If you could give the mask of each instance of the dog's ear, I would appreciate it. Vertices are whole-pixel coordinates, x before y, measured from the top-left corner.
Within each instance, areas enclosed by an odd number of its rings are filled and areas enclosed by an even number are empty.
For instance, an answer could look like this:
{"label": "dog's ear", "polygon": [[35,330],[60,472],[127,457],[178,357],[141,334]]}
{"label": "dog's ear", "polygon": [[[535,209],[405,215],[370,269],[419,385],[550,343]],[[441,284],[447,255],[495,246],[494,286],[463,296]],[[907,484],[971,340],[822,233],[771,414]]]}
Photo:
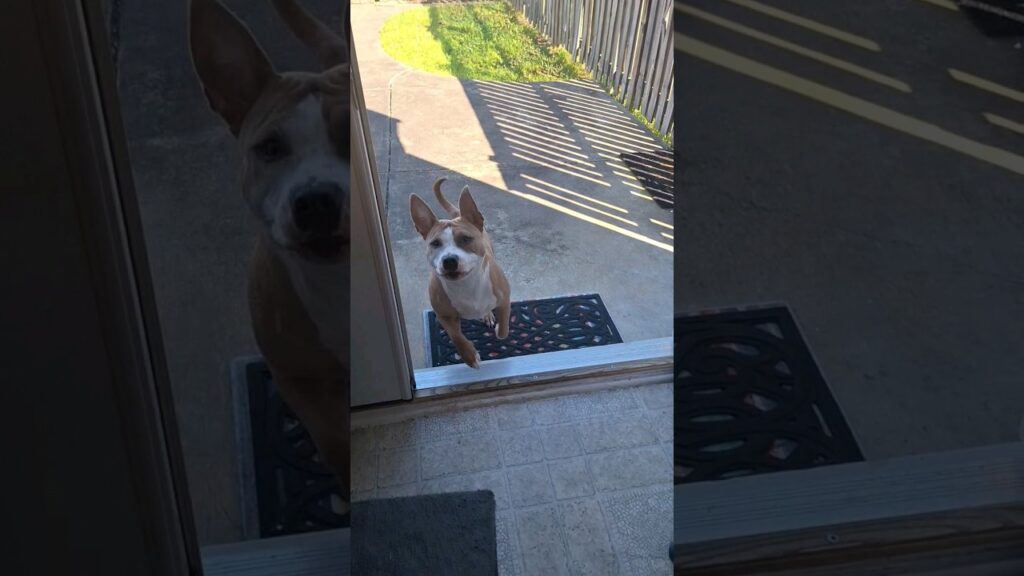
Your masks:
{"label": "dog's ear", "polygon": [[471,224],[480,230],[484,229],[484,219],[469,191],[468,185],[462,191],[459,200],[459,210],[463,220]]}
{"label": "dog's ear", "polygon": [[244,119],[269,82],[276,74],[269,60],[246,26],[218,0],[190,0],[189,5],[189,38],[192,61],[210,105],[224,119],[235,136],[239,134]]}
{"label": "dog's ear", "polygon": [[348,9],[343,10],[342,21],[342,34],[337,33],[315,18],[295,0],[273,0],[273,4],[281,17],[296,36],[306,45],[316,51],[324,70],[349,62],[348,34]]}
{"label": "dog's ear", "polygon": [[411,194],[410,199],[410,211],[416,229],[425,240],[433,228],[437,224],[438,220],[436,216],[427,204],[419,197],[415,194]]}

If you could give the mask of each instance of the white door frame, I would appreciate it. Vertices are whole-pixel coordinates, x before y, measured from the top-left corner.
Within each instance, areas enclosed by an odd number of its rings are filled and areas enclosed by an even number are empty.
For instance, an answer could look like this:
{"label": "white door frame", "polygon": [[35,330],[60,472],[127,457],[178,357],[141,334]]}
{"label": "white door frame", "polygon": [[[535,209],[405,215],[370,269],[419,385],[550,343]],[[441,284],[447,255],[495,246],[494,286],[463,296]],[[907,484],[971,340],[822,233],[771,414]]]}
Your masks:
{"label": "white door frame", "polygon": [[[133,183],[103,8],[100,0],[17,0],[4,7],[4,51],[15,60],[42,58],[36,67],[4,66],[4,75],[14,91],[31,90],[38,106],[5,108],[9,114],[23,114],[7,136],[18,146],[29,143],[40,155],[32,161],[67,170],[65,175],[34,182],[22,165],[13,168],[14,189],[2,193],[51,199],[54,210],[63,210],[69,196],[76,229],[52,231],[80,249],[63,251],[56,262],[40,262],[30,267],[88,271],[84,287],[74,278],[37,288],[40,300],[67,288],[93,295],[94,307],[82,306],[81,316],[95,319],[82,328],[69,316],[60,324],[32,328],[73,333],[99,328],[89,336],[95,347],[32,349],[14,367],[31,365],[33,357],[48,355],[60,370],[72,370],[84,358],[92,359],[90,366],[104,366],[104,371],[82,369],[66,378],[50,379],[40,370],[26,400],[44,394],[54,401],[80,402],[68,418],[43,415],[29,427],[46,427],[45,435],[25,435],[23,442],[43,444],[36,449],[50,451],[46,438],[66,437],[65,449],[93,454],[98,462],[126,462],[127,472],[104,466],[53,475],[66,464],[82,457],[77,454],[47,454],[54,463],[33,470],[28,462],[23,473],[37,475],[37,489],[51,492],[37,498],[28,493],[15,495],[34,503],[49,499],[71,504],[40,516],[52,522],[69,521],[33,548],[14,552],[15,572],[20,573],[18,559],[36,559],[24,573],[63,573],[62,562],[87,572],[102,566],[115,573],[132,562],[145,563],[145,573],[157,576],[201,574],[198,546],[152,285]],[[131,519],[117,514],[120,499],[111,498],[109,519],[89,512],[90,506],[72,503],[106,499],[111,496],[87,492],[98,477],[122,492],[135,512]],[[10,255],[35,253],[35,245],[7,247]],[[31,223],[46,213],[5,213]],[[32,417],[33,403],[24,402],[15,417]],[[59,191],[47,186],[64,177],[68,185]],[[30,123],[40,123],[32,135],[19,133]],[[141,536],[128,542],[119,535],[133,532]],[[11,304],[32,307],[40,303],[22,300]],[[37,272],[22,281],[40,282]],[[42,88],[37,75],[45,76],[48,87]],[[55,144],[60,147],[57,156],[48,154]],[[15,201],[12,210],[31,205]],[[63,547],[70,536],[76,541],[72,547]],[[114,414],[98,423],[99,414]],[[94,480],[81,483],[81,474]]]}
{"label": "white door frame", "polygon": [[626,376],[655,373],[670,376],[673,356],[671,337],[486,361],[477,370],[460,365],[413,369],[389,235],[385,204],[372,144],[355,45],[351,47],[353,121],[352,264],[352,302],[360,303],[352,311],[351,323],[353,354],[351,399],[353,408],[411,399],[532,384],[552,383],[584,378]]}
{"label": "white door frame", "polygon": [[353,407],[411,399],[413,392],[412,367],[386,218],[383,208],[384,201],[377,170],[354,45],[351,50],[352,86],[352,242],[351,302],[359,304],[351,309],[352,372],[351,401]]}

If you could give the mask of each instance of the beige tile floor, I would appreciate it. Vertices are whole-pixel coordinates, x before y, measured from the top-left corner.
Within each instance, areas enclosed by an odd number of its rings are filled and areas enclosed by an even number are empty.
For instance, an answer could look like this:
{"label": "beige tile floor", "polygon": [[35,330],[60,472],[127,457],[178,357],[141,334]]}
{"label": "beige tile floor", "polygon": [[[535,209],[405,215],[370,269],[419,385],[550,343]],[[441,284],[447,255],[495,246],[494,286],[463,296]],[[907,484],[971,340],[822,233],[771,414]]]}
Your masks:
{"label": "beige tile floor", "polygon": [[501,576],[616,575],[653,576],[672,573],[668,553],[672,530],[672,390],[668,383],[556,396],[468,409],[458,408],[392,424],[353,430],[353,489],[355,499],[381,498],[453,491],[487,489],[495,492],[499,564]]}

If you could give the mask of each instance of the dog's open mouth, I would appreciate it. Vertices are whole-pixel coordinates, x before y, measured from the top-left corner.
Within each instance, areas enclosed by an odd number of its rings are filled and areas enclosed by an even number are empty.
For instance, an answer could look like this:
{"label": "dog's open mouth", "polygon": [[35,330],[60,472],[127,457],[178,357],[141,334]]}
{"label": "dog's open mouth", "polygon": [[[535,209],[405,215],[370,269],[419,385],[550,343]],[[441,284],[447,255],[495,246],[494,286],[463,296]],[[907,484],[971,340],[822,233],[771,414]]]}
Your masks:
{"label": "dog's open mouth", "polygon": [[443,275],[445,279],[452,280],[457,280],[465,276],[465,273],[458,271],[452,271],[450,272],[444,272]]}

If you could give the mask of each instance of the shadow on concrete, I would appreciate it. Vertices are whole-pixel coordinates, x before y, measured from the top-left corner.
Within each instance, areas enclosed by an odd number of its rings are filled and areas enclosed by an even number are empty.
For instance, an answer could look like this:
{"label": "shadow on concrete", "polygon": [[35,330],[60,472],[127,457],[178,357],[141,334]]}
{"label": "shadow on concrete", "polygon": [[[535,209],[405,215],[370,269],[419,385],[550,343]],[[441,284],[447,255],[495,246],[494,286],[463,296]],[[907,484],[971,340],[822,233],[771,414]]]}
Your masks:
{"label": "shadow on concrete", "polygon": [[381,180],[387,191],[387,212],[407,330],[415,366],[425,366],[425,338],[422,313],[430,308],[426,288],[428,269],[421,240],[415,233],[408,215],[408,195],[415,192],[432,204],[431,185],[441,175],[452,181],[444,188],[451,199],[467,184],[481,206],[499,260],[512,280],[514,301],[593,292],[602,294],[613,320],[627,341],[671,335],[671,322],[666,310],[672,299],[672,244],[671,193],[645,188],[635,174],[646,172],[648,178],[664,180],[672,163],[635,163],[631,168],[620,157],[625,154],[645,159],[664,152],[649,134],[593,85],[558,83],[512,85],[463,81],[463,89],[482,126],[492,152],[488,169],[455,169],[408,154],[399,136],[403,122],[368,111]]}
{"label": "shadow on concrete", "polygon": [[[485,131],[495,159],[507,183],[525,179],[520,190],[509,190],[521,198],[540,204],[630,238],[670,251],[671,229],[638,216],[648,212],[642,202],[651,202],[671,213],[674,201],[672,190],[673,158],[648,131],[606,94],[600,86],[588,81],[571,81],[527,84],[463,81],[464,90],[482,125],[495,128]],[[557,183],[541,181],[529,173],[538,167],[557,178]],[[514,162],[498,162],[507,157]]]}

